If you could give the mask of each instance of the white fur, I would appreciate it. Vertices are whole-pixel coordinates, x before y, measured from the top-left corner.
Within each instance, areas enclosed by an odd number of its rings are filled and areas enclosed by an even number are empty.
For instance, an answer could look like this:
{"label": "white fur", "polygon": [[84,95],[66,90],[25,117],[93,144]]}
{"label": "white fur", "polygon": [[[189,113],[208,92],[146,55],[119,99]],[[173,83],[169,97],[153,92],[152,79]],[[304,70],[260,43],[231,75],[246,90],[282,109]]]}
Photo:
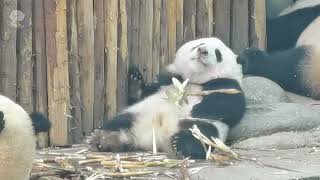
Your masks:
{"label": "white fur", "polygon": [[294,3],[294,4],[283,10],[280,14],[280,16],[288,14],[297,10],[309,7],[312,7],[320,4],[320,1],[318,0],[298,0],[298,1]]}
{"label": "white fur", "polygon": [[[241,84],[242,76],[243,78],[241,65],[236,62],[237,55],[236,55],[220,40],[214,37],[204,38],[191,41],[185,43],[182,47],[178,49],[177,53],[176,53],[174,62],[167,67],[167,69],[169,72],[181,75],[185,79],[190,79],[190,82],[197,83],[204,83],[210,80],[218,78],[228,78],[237,80]],[[199,47],[208,49],[208,60],[200,62],[198,58],[197,50]],[[219,49],[222,55],[222,62],[217,62],[215,51],[217,49]],[[206,66],[203,65],[206,64]]]}
{"label": "white fur", "polygon": [[[201,101],[203,97],[197,96],[187,96],[188,104],[183,104],[181,108],[170,102],[165,98],[167,97],[163,90],[162,90],[150,96],[144,100],[130,107],[124,111],[130,113],[135,114],[135,121],[131,130],[131,132],[134,136],[137,147],[145,149],[152,149],[152,133],[153,121],[155,121],[156,137],[157,143],[159,150],[167,152],[172,152],[170,138],[179,130],[178,125],[181,119],[190,117],[191,111],[193,106]],[[199,91],[202,89],[201,86],[191,84],[186,87],[190,91]],[[173,91],[173,86],[171,85],[166,87],[169,91]]]}
{"label": "white fur", "polygon": [[24,109],[20,106],[6,97],[1,95],[0,96],[0,109],[4,114],[5,123],[5,127],[0,134],[0,180],[28,180],[35,154],[36,141],[30,117]]}

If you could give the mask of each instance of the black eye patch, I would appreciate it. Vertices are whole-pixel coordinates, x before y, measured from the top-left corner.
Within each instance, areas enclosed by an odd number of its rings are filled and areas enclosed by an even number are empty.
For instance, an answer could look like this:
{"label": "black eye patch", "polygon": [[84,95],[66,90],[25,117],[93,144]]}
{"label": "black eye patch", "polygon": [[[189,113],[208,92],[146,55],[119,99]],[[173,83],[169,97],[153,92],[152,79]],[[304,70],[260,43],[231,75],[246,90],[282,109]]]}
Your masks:
{"label": "black eye patch", "polygon": [[215,49],[216,59],[217,57],[217,62],[222,62],[223,58],[222,60],[222,55],[219,49]]}

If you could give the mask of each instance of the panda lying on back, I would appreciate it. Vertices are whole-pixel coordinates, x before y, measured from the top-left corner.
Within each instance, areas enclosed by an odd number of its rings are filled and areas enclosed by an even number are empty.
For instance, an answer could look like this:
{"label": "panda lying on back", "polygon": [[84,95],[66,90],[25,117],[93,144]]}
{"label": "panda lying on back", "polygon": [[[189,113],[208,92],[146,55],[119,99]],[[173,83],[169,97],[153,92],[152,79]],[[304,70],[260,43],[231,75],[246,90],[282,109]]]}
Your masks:
{"label": "panda lying on back", "polygon": [[267,52],[257,49],[247,49],[239,55],[238,59],[243,65],[245,74],[261,76],[268,78],[276,82],[286,90],[289,91],[306,96],[312,97],[316,99],[320,99],[320,15],[320,0],[299,0],[290,7],[286,9],[277,17],[267,21]]}
{"label": "panda lying on back", "polygon": [[44,132],[48,131],[51,126],[50,121],[41,114],[37,112],[31,113],[30,115],[20,106],[8,98],[4,96],[0,95],[0,180],[29,180],[29,176],[34,158],[36,149],[36,135],[40,132]]}
{"label": "panda lying on back", "polygon": [[[241,91],[242,67],[237,63],[235,54],[218,39],[212,37],[191,41],[185,44],[177,51],[174,62],[167,67],[167,73],[159,75],[159,81],[152,86],[152,93],[140,101],[130,106],[112,119],[105,122],[102,128],[94,131],[87,142],[89,146],[95,150],[117,152],[122,151],[141,150],[152,150],[152,134],[153,120],[155,123],[157,145],[160,151],[166,152],[170,155],[177,155],[185,157],[200,158],[205,158],[205,153],[202,146],[199,141],[194,138],[189,130],[194,124],[208,137],[213,136],[225,141],[230,128],[239,123],[245,111],[245,101],[243,93]],[[181,108],[165,99],[166,97],[164,90],[159,88],[164,85],[168,90],[172,90],[171,79],[173,76],[181,80],[190,79],[186,89],[193,92],[204,90],[231,89],[238,89],[241,93],[234,94],[213,93],[203,96],[187,96],[187,103],[182,104]]]}

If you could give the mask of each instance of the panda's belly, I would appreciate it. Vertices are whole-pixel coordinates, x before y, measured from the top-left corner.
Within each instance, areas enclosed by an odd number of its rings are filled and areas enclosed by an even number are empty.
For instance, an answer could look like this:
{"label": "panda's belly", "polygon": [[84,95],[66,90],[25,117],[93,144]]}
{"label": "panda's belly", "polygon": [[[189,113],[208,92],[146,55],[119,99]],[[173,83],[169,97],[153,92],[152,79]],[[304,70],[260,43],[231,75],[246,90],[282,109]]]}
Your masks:
{"label": "panda's belly", "polygon": [[170,137],[178,131],[178,125],[180,119],[186,116],[181,108],[180,110],[176,105],[170,103],[163,99],[158,101],[159,107],[151,107],[152,105],[145,107],[145,114],[137,115],[136,120],[140,122],[133,123],[132,131],[135,136],[136,141],[135,142],[138,147],[143,149],[152,150],[152,140],[153,126],[155,130],[156,139],[159,150],[166,151],[170,143]]}
{"label": "panda's belly", "polygon": [[35,137],[31,134],[16,134],[16,138],[11,138],[4,136],[0,135],[0,180],[10,179],[11,180],[28,180],[35,154]]}
{"label": "panda's belly", "polygon": [[[138,115],[134,118],[138,121],[134,123],[131,130],[135,137],[135,142],[137,147],[144,149],[151,150],[152,148],[152,134],[153,132],[152,129],[154,125],[158,149],[162,151],[169,152],[171,151],[171,138],[179,129],[179,122],[185,118],[190,117],[191,111],[193,106],[201,101],[201,96],[188,96],[187,100],[188,102],[187,104],[183,104],[181,108],[166,99],[166,95],[162,90],[157,93],[149,97],[143,101],[128,109],[129,112],[134,112]],[[197,91],[201,90],[201,87],[196,85],[190,85],[186,88],[190,91]],[[172,90],[172,86],[166,87],[170,90]],[[138,114],[136,112],[140,112]]]}

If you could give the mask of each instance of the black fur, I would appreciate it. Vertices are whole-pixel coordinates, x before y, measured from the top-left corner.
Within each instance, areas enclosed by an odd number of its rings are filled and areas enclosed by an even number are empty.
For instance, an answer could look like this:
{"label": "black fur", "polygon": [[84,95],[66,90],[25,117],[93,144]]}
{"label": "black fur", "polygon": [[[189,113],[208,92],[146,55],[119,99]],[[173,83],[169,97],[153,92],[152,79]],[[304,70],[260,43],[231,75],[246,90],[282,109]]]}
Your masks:
{"label": "black fur", "polygon": [[51,124],[49,120],[41,113],[37,112],[34,112],[29,115],[32,121],[32,126],[33,124],[35,134],[37,134],[41,132],[45,132],[49,131],[50,127],[51,129]]}
{"label": "black fur", "polygon": [[267,78],[275,82],[280,85],[284,89],[301,95],[310,96],[307,89],[302,85],[303,83],[301,78],[302,74],[303,66],[302,62],[308,58],[308,49],[303,47],[297,47],[288,50],[272,53],[269,54],[261,50],[257,49],[248,49],[244,51],[238,56],[238,60],[242,62],[246,66],[244,74],[259,76]]}
{"label": "black fur", "polygon": [[[128,104],[131,105],[155,93],[163,86],[172,84],[172,78],[174,77],[181,81],[183,81],[182,80],[181,76],[176,75],[166,72],[160,73],[157,78],[157,82],[153,82],[148,84],[146,84],[138,67],[137,67],[133,65],[129,67],[129,71],[128,78],[129,79],[128,86]],[[140,90],[141,94],[138,93]]]}
{"label": "black fur", "polygon": [[102,129],[114,131],[117,131],[121,129],[130,129],[132,126],[135,119],[134,120],[134,115],[129,113],[124,113],[116,116],[110,120],[104,121],[102,128]]}
{"label": "black fur", "polygon": [[303,31],[314,19],[320,15],[320,5],[315,6],[307,8],[300,9],[288,14],[270,19],[267,20],[267,51],[270,52],[288,49],[294,47],[300,35]]}
{"label": "black fur", "polygon": [[1,133],[5,126],[5,124],[4,115],[2,111],[0,111],[0,133]]}
{"label": "black fur", "polygon": [[[203,97],[203,100],[198,104],[193,107],[192,112],[192,117],[210,119],[220,120],[228,125],[232,127],[240,121],[244,114],[245,110],[245,99],[243,93],[234,94],[218,93],[213,93]],[[224,78],[218,78],[220,79],[215,79],[203,84],[205,90],[229,89],[236,89],[242,92],[240,85],[236,80]]]}
{"label": "black fur", "polygon": [[128,76],[128,105],[131,105],[138,101],[142,99],[142,95],[141,97],[144,88],[146,87],[145,82],[142,75],[137,66],[132,65],[129,67]]}
{"label": "black fur", "polygon": [[222,62],[223,58],[222,59],[222,55],[219,49],[216,49],[215,52],[217,58],[217,62]]}
{"label": "black fur", "polygon": [[218,131],[216,127],[212,124],[208,122],[199,120],[200,121],[197,121],[185,119],[180,122],[179,127],[181,130],[172,137],[172,142],[173,148],[177,154],[179,156],[186,157],[190,157],[194,159],[205,159],[206,155],[206,153],[200,141],[194,138],[190,130],[189,130],[193,125],[197,125],[197,126],[203,134],[207,137],[217,137],[218,135]]}

